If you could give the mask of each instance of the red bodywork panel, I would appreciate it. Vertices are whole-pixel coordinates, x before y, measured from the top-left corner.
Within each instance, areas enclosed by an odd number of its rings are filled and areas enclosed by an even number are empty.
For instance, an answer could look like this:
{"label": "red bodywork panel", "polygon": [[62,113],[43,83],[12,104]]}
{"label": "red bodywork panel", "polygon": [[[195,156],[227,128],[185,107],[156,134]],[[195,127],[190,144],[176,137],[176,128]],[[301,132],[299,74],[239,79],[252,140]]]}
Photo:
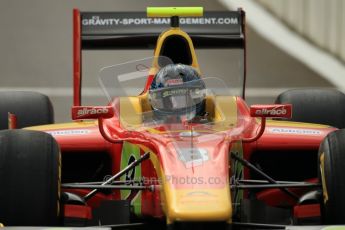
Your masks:
{"label": "red bodywork panel", "polygon": [[320,205],[316,204],[310,204],[308,205],[298,205],[294,207],[294,216],[296,219],[311,218],[320,217],[321,213],[320,209]]}
{"label": "red bodywork panel", "polygon": [[[245,159],[250,159],[252,152],[259,150],[280,150],[278,149],[293,150],[300,149],[317,151],[319,145],[322,140],[327,134],[336,129],[328,127],[319,127],[312,128],[311,126],[303,127],[305,125],[298,123],[292,123],[273,121],[267,123],[267,127],[261,138],[254,142],[243,144],[244,155]],[[114,174],[120,170],[122,142],[115,143],[111,143],[105,140],[101,134],[97,122],[84,128],[71,128],[63,129],[59,128],[45,131],[52,134],[59,143],[62,153],[74,151],[82,153],[84,151],[106,151],[110,156],[112,160],[112,170]],[[216,171],[213,164],[209,164],[202,168],[202,172],[197,173],[198,168],[186,168],[181,161],[176,158],[177,154],[167,154],[166,150],[173,149],[167,142],[164,149],[159,149],[154,143],[159,140],[151,139],[153,144],[149,147],[161,153],[157,156],[162,168],[166,175],[183,176],[191,176],[195,174],[201,175],[205,178],[213,177],[226,178],[228,171],[227,164],[219,164]],[[144,191],[142,195],[142,214],[155,217],[164,217],[161,205],[159,190],[154,192]],[[228,158],[227,149],[231,146],[224,144],[220,138],[219,142],[204,143],[197,147],[207,149],[210,153],[210,158],[218,160],[214,162],[228,162]],[[276,205],[282,200],[289,201],[289,197],[277,190],[266,190],[258,194],[257,198],[272,206]],[[101,200],[107,200],[120,199],[119,191],[116,191],[111,194],[107,195],[100,193],[87,202],[92,207],[97,207]],[[141,166],[142,176],[146,178],[157,178],[157,171],[151,161],[144,161]],[[239,98],[237,100],[238,116],[249,116],[249,109],[243,100]],[[104,120],[106,126],[108,126],[107,132],[111,135],[114,124],[118,124],[118,120],[114,118]],[[248,124],[253,133],[259,129],[260,124],[256,123],[251,120]],[[81,189],[76,190],[65,190],[83,196],[87,194],[89,190]],[[172,185],[181,188],[187,188],[192,185],[174,183]],[[245,178],[249,179],[249,172],[245,168],[244,175]],[[304,192],[298,189],[293,191],[298,194]],[[76,209],[72,209],[66,213],[78,212]],[[215,186],[224,186],[224,184],[218,184]],[[140,137],[138,137],[138,142],[140,145]],[[193,185],[201,187],[206,185]],[[249,131],[247,135],[253,135]],[[295,202],[290,201],[291,205]],[[302,212],[297,210],[298,214]],[[141,154],[145,153],[141,150]]]}
{"label": "red bodywork panel", "polygon": [[89,206],[73,205],[69,204],[64,206],[64,216],[67,218],[73,218],[88,219],[88,220],[92,219],[92,211],[90,207]]}

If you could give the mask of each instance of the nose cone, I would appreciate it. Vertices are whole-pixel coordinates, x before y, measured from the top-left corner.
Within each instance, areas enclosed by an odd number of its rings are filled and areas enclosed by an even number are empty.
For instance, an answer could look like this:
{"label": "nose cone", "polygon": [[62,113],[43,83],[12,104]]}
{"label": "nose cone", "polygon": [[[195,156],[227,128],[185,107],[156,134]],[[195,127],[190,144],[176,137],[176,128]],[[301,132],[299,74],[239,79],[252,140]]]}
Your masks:
{"label": "nose cone", "polygon": [[229,165],[228,152],[229,146],[227,141],[225,141],[222,135],[207,136],[207,141],[194,140],[192,149],[189,143],[177,143],[173,146],[166,145],[166,147],[175,151],[160,156],[161,163],[162,187],[161,192],[164,210],[167,218],[168,224],[177,221],[190,222],[206,222],[219,221],[230,222],[232,215],[232,206],[229,182]]}
{"label": "nose cone", "polygon": [[166,206],[166,211],[168,222],[181,221],[227,221],[231,220],[232,210],[232,206],[230,198],[230,193],[229,186],[226,186],[222,188],[208,189],[174,189],[170,187],[165,190],[167,199]]}

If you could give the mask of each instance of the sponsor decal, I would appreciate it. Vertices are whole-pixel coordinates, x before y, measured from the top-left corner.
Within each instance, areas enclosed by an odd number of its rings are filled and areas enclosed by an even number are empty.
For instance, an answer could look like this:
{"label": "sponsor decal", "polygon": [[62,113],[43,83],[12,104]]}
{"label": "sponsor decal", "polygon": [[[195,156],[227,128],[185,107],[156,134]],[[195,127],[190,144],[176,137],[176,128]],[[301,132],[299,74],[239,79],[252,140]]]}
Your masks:
{"label": "sponsor decal", "polygon": [[167,90],[162,93],[163,98],[170,96],[182,95],[186,95],[188,91],[187,89],[174,89],[172,90]]}
{"label": "sponsor decal", "polygon": [[319,130],[307,129],[288,128],[287,128],[269,128],[268,131],[272,133],[285,134],[289,134],[306,135],[316,135],[318,136],[323,134],[323,132]]}
{"label": "sponsor decal", "polygon": [[226,17],[222,18],[180,18],[180,24],[188,24],[211,25],[218,25],[216,24],[223,25],[228,25],[230,24],[235,25],[239,24],[238,18],[234,17]]}
{"label": "sponsor decal", "polygon": [[82,129],[76,129],[74,130],[63,130],[51,131],[47,131],[47,133],[51,134],[53,136],[57,136],[74,135],[84,135],[92,132],[90,130]]}
{"label": "sponsor decal", "polygon": [[254,117],[272,117],[291,118],[292,112],[292,106],[289,104],[282,104],[284,105],[278,104],[274,104],[272,105],[252,105],[250,108],[250,115]]}
{"label": "sponsor decal", "polygon": [[102,114],[106,114],[110,111],[106,108],[84,108],[86,107],[83,108],[78,110],[77,112],[77,116],[78,118],[83,117],[86,115],[91,115]]}
{"label": "sponsor decal", "polygon": [[104,118],[109,118],[113,116],[114,114],[113,108],[110,106],[73,106],[72,109],[72,119],[74,120],[79,119],[77,120],[84,119],[96,119],[101,117]]}
{"label": "sponsor decal", "polygon": [[[124,26],[137,25],[170,25],[170,18],[143,18],[139,17],[129,18],[102,18],[99,16],[93,16],[90,18],[86,18],[82,19],[82,26],[115,26],[120,25]],[[236,17],[199,17],[197,18],[180,18],[180,24],[183,25],[238,25],[240,20]]]}
{"label": "sponsor decal", "polygon": [[279,115],[285,115],[287,114],[287,110],[283,107],[279,108],[280,107],[276,108],[268,109],[264,108],[260,110],[256,110],[255,114],[258,115],[265,115],[270,116],[270,115],[274,116]]}
{"label": "sponsor decal", "polygon": [[166,82],[168,86],[181,85],[183,84],[183,80],[180,78],[176,78],[178,79],[168,79]]}

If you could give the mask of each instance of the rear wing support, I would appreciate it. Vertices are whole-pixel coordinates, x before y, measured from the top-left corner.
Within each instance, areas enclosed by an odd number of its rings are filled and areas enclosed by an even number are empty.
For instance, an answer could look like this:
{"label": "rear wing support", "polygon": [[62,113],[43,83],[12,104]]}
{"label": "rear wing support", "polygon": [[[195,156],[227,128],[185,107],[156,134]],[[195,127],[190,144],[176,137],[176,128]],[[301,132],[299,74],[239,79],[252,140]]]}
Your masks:
{"label": "rear wing support", "polygon": [[80,13],[78,9],[74,9],[73,12],[73,105],[76,106],[81,106],[81,85],[82,75],[81,71],[82,69],[81,62],[82,64],[82,58],[81,49],[82,51],[81,42],[81,17]]}

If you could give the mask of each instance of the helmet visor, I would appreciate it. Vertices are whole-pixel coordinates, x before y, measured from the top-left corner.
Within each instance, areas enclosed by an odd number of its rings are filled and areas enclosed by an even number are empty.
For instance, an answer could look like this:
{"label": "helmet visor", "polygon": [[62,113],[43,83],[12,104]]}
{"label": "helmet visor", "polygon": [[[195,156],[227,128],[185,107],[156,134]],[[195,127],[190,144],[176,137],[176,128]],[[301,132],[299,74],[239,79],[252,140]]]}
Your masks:
{"label": "helmet visor", "polygon": [[183,85],[173,86],[162,88],[155,90],[150,90],[149,94],[151,105],[154,109],[165,111],[172,111],[180,109],[187,108],[194,106],[200,103],[205,99],[206,93],[205,87],[203,82],[199,81],[194,81],[192,82],[184,83]]}

